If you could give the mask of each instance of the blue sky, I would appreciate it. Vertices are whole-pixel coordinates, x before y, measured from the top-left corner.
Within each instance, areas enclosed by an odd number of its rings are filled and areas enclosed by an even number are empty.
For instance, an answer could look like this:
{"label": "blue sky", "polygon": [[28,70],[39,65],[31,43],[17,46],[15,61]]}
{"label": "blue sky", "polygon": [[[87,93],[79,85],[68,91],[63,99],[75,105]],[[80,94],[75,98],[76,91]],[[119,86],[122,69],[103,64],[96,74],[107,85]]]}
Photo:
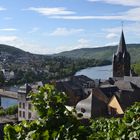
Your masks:
{"label": "blue sky", "polygon": [[0,44],[14,45],[14,46],[29,52],[43,54],[49,54],[61,52],[79,48],[89,48],[100,47],[110,45],[118,44],[122,27],[121,26],[121,21],[124,21],[124,31],[127,44],[128,43],[140,43],[140,0],[19,0],[1,0],[0,3]]}

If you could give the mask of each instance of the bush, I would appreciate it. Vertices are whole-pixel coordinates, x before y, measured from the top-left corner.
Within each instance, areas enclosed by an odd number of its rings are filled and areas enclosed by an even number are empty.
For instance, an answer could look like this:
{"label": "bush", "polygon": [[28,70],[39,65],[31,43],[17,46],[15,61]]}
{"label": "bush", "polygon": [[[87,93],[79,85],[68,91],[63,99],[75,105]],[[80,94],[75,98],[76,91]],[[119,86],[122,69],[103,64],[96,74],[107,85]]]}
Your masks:
{"label": "bush", "polygon": [[8,115],[12,115],[17,113],[18,111],[18,105],[14,105],[12,106],[11,106],[5,109],[6,114]]}
{"label": "bush", "polygon": [[6,115],[6,113],[4,109],[0,109],[0,116],[2,116]]}
{"label": "bush", "polygon": [[0,116],[9,115],[13,115],[17,113],[18,111],[18,106],[16,105],[12,106],[11,106],[5,109],[1,108],[0,111]]}

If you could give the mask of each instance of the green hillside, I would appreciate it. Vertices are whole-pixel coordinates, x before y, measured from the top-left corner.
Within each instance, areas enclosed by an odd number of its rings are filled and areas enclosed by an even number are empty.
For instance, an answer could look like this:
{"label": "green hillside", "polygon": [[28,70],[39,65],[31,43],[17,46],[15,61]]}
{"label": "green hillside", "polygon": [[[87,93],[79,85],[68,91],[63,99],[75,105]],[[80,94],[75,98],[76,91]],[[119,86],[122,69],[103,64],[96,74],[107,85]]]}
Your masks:
{"label": "green hillside", "polygon": [[[67,51],[52,55],[47,56],[49,57],[52,56],[52,57],[57,56],[62,56],[70,58],[86,58],[91,59],[95,58],[93,59],[104,60],[110,60],[111,62],[113,53],[115,53],[117,49],[117,46],[105,46],[107,47],[91,48],[85,48],[73,50],[71,51]],[[32,54],[28,52],[26,52],[20,49],[16,48],[12,46],[1,44],[0,45],[0,53],[2,52],[6,52],[14,56],[15,54],[15,57],[20,56],[24,56],[29,55],[27,56],[32,56],[33,54]],[[128,44],[127,47],[128,51],[130,52],[131,58],[132,63],[140,61],[140,44]],[[35,56],[40,58],[40,56],[45,57],[44,55],[40,55],[34,54],[34,57]]]}
{"label": "green hillside", "polygon": [[[115,53],[117,49],[117,46],[105,46],[107,47],[91,48],[86,48],[78,49],[70,51],[62,52],[54,55],[57,56],[63,56],[73,58],[92,58],[106,60],[112,60],[112,56],[114,52]],[[140,44],[128,44],[127,47],[128,51],[130,52],[132,63],[135,62],[139,61],[140,59]]]}
{"label": "green hillside", "polygon": [[0,52],[4,52],[14,55],[23,55],[28,53],[24,51],[15,47],[7,45],[1,44],[0,45]]}

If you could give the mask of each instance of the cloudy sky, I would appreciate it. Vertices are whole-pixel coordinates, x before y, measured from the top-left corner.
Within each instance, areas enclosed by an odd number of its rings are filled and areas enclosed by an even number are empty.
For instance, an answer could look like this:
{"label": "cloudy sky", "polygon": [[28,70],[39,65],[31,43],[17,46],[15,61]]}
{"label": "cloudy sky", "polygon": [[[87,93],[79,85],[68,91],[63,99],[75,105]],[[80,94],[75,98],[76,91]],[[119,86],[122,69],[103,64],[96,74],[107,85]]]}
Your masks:
{"label": "cloudy sky", "polygon": [[140,0],[0,0],[0,44],[14,45],[14,46],[29,52],[43,54],[50,54],[79,48],[83,48],[87,47],[90,48],[118,44],[122,27],[121,22],[124,21],[124,31],[127,44],[128,43],[140,43]]}

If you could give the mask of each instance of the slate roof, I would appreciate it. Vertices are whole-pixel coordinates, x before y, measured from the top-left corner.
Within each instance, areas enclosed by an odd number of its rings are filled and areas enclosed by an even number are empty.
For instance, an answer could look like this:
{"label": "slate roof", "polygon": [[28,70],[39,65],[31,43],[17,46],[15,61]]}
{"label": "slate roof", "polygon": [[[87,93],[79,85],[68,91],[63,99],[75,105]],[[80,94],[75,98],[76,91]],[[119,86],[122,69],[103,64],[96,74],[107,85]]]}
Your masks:
{"label": "slate roof", "polygon": [[138,87],[140,88],[140,76],[138,77],[139,76],[134,77],[133,75],[133,77],[129,76],[124,76],[124,81],[128,81],[134,84]]}
{"label": "slate roof", "polygon": [[115,84],[120,90],[125,91],[123,90],[128,91],[134,91],[133,87],[131,83],[132,82],[121,80],[119,80],[115,82]]}
{"label": "slate roof", "polygon": [[[99,88],[94,88],[92,92],[86,99],[82,100],[81,101],[77,103],[76,108],[77,112],[79,113],[83,113],[83,118],[86,118],[99,117],[107,115],[107,104],[109,100],[108,99],[100,90]],[[81,111],[84,110],[84,112]]]}
{"label": "slate roof", "polygon": [[123,29],[122,31],[120,41],[118,46],[117,55],[119,53],[123,53],[127,51],[126,49],[126,45],[124,36]]}
{"label": "slate roof", "polygon": [[68,105],[76,106],[74,105],[78,104],[76,103],[83,99],[85,99],[88,95],[85,91],[86,88],[89,88],[94,87],[94,81],[87,77],[83,75],[79,75],[81,76],[72,76],[70,80],[68,81],[60,81],[55,83],[55,85],[57,89],[58,90],[62,92],[65,92],[68,96],[69,99],[67,103],[68,103]]}
{"label": "slate roof", "polygon": [[119,91],[119,89],[116,85],[112,85],[106,84],[108,85],[104,85],[100,86],[100,90],[109,98],[111,98],[114,94],[115,96],[115,93]]}
{"label": "slate roof", "polygon": [[128,92],[130,91],[124,91],[120,93],[118,93],[115,95],[117,98],[117,99],[123,110],[124,111],[129,107],[135,103],[136,102],[140,102],[140,90],[136,90],[134,91],[130,92],[132,91]]}
{"label": "slate roof", "polygon": [[82,75],[77,75],[79,76],[72,76],[70,81],[72,81],[75,85],[80,87],[83,88],[90,87],[90,88],[95,86],[95,84],[94,80],[91,79],[86,76]]}

